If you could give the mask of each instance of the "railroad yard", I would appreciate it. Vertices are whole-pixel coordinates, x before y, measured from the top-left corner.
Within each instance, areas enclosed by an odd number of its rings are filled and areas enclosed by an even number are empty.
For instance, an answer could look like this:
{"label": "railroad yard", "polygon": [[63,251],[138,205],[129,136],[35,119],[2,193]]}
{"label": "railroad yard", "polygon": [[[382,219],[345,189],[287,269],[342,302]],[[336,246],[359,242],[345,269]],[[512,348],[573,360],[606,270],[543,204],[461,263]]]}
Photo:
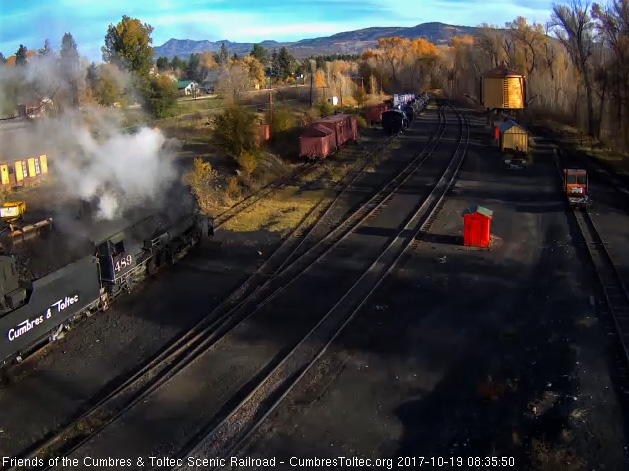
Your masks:
{"label": "railroad yard", "polygon": [[[619,333],[629,330],[629,298],[623,288],[629,283],[629,213],[624,183],[588,167],[592,208],[571,209],[562,191],[561,168],[589,165],[549,134],[537,133],[530,163],[520,171],[509,168],[493,141],[483,113],[455,102],[434,98],[404,132],[388,137],[371,130],[364,131],[357,146],[347,146],[328,160],[349,170],[335,184],[315,185],[306,177],[317,169],[317,163],[296,164],[291,172],[214,219],[216,234],[171,268],[156,275],[106,310],[85,319],[65,336],[19,364],[5,369],[0,392],[0,455],[10,457],[46,459],[57,456],[117,469],[267,469],[274,458],[278,469],[346,469],[340,457],[372,460],[352,467],[360,469],[582,469],[613,470],[626,468],[625,399],[629,384],[629,361]],[[288,186],[310,203],[300,209],[298,225],[281,239],[265,220],[258,230],[245,232],[228,229],[256,205],[263,205]],[[463,246],[464,209],[480,207],[492,210],[490,248]],[[186,457],[227,460],[189,466]],[[43,466],[36,469],[78,469],[74,466]],[[228,456],[245,460],[233,467]],[[182,461],[151,461],[150,456]]]}

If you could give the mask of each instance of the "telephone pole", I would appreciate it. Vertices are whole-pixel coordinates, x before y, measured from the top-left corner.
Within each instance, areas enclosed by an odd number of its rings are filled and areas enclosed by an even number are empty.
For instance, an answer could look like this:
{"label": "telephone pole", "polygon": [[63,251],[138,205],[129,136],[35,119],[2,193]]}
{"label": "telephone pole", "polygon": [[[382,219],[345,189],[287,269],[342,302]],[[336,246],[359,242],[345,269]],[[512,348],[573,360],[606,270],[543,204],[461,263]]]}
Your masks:
{"label": "telephone pole", "polygon": [[313,106],[313,77],[314,75],[311,71],[310,90],[310,108],[314,107]]}
{"label": "telephone pole", "polygon": [[272,90],[271,88],[269,95],[270,110],[269,125],[269,131],[270,133],[272,128],[273,114],[273,105],[272,94]]}

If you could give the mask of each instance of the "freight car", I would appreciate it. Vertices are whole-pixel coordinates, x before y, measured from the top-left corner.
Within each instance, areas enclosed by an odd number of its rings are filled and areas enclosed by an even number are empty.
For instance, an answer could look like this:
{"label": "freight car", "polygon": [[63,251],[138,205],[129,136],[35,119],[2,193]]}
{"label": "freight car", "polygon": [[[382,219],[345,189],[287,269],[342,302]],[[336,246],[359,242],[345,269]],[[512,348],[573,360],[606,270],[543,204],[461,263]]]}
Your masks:
{"label": "freight car", "polygon": [[382,121],[382,113],[390,108],[387,103],[382,103],[377,105],[367,108],[365,112],[365,116],[366,120],[369,124],[371,126]]}
{"label": "freight car", "polygon": [[55,227],[44,237],[26,241],[14,246],[10,240],[2,240],[2,254],[0,258],[0,329],[2,336],[0,343],[0,367],[13,359],[19,360],[43,343],[57,339],[70,324],[84,315],[107,309],[110,302],[119,295],[130,290],[146,276],[184,256],[188,250],[213,234],[213,220],[199,213],[194,202],[186,196],[177,200],[182,206],[171,203],[168,212],[146,209],[113,221],[96,221],[88,214],[60,220],[60,224],[67,227],[61,230]]}
{"label": "freight car", "polygon": [[311,160],[318,159],[324,159],[329,155],[343,146],[351,142],[357,143],[358,137],[358,133],[357,122],[355,116],[346,114],[337,114],[315,121],[309,128],[305,129],[300,137],[300,148],[299,155]]}
{"label": "freight car", "polygon": [[409,123],[407,118],[403,111],[394,109],[386,111],[382,115],[382,124],[384,133],[389,136],[403,132],[404,129],[408,128]]}

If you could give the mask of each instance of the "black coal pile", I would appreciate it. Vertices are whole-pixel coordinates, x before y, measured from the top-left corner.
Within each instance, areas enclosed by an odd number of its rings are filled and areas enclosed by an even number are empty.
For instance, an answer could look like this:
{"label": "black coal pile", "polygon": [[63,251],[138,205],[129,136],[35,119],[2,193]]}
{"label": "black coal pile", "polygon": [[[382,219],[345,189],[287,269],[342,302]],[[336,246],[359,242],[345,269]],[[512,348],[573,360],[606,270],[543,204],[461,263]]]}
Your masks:
{"label": "black coal pile", "polygon": [[17,243],[9,244],[5,252],[15,258],[19,279],[26,282],[31,282],[80,259],[85,256],[96,253],[94,247],[89,240],[52,231],[44,236],[37,237]]}

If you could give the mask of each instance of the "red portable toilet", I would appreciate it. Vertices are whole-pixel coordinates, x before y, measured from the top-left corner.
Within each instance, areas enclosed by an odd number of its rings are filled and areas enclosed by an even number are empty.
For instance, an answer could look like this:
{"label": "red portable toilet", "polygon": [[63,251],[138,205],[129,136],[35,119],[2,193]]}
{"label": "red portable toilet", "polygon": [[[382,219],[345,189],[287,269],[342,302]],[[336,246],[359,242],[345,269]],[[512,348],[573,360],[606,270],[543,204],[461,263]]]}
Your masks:
{"label": "red portable toilet", "polygon": [[476,206],[464,210],[461,215],[464,219],[464,246],[485,247],[489,247],[490,237],[490,222],[494,212],[481,206]]}

